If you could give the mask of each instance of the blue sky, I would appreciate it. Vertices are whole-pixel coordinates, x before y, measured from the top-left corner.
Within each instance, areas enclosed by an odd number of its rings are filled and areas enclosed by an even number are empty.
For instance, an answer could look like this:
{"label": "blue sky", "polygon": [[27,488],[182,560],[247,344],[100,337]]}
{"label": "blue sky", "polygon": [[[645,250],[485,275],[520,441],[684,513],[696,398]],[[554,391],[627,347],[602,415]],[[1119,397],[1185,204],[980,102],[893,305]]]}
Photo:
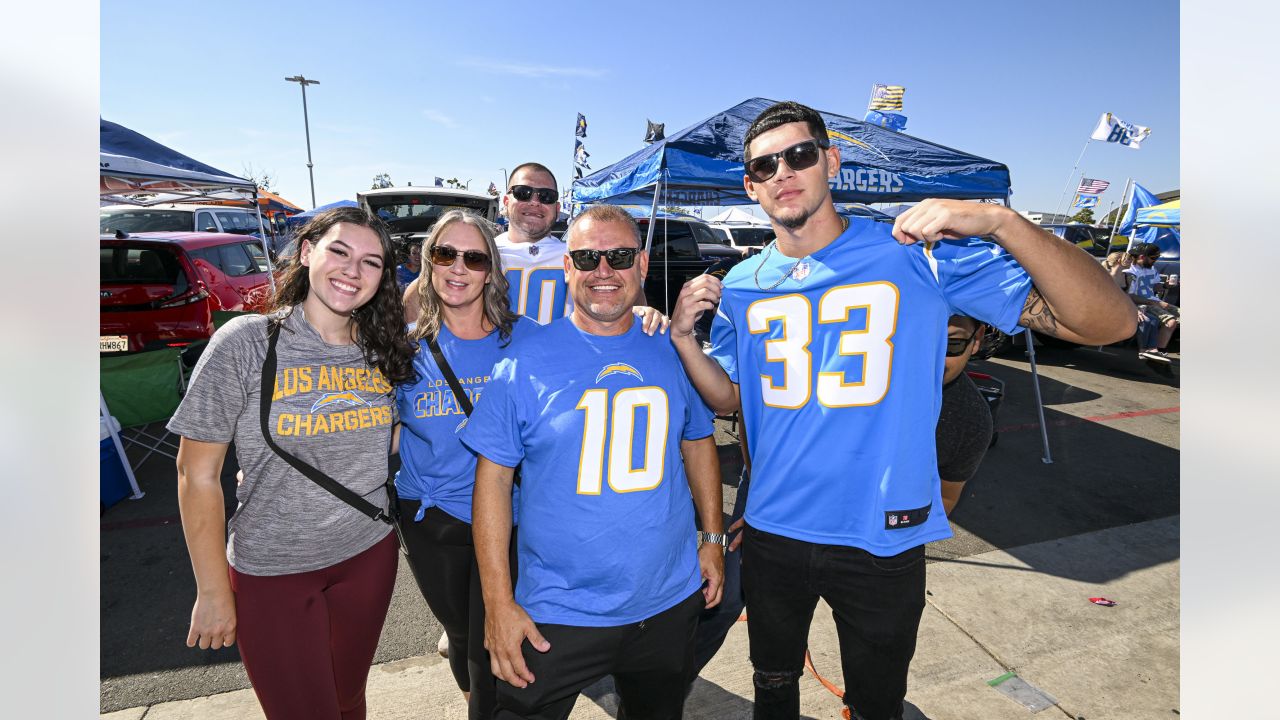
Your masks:
{"label": "blue sky", "polygon": [[435,176],[460,178],[481,191],[523,160],[544,162],[566,183],[570,175],[576,112],[586,114],[591,168],[598,169],[641,148],[646,118],[665,123],[669,134],[752,96],[796,100],[825,111],[862,117],[872,83],[904,84],[907,133],[1004,163],[1011,168],[1015,209],[1052,211],[1099,115],[1108,111],[1154,131],[1139,151],[1091,142],[1080,166],[1087,176],[1111,181],[1100,208],[1117,202],[1127,176],[1156,193],[1179,187],[1179,24],[1177,3],[1147,0],[1123,3],[1123,17],[1101,4],[1014,2],[612,2],[441,2],[299,3],[223,2],[215,10],[148,1],[108,0],[101,7],[101,115],[225,171],[241,175],[247,166],[274,174],[277,193],[310,208],[300,89],[282,78],[299,74],[321,81],[307,90],[317,203],[353,197],[383,171],[398,185],[427,185]]}

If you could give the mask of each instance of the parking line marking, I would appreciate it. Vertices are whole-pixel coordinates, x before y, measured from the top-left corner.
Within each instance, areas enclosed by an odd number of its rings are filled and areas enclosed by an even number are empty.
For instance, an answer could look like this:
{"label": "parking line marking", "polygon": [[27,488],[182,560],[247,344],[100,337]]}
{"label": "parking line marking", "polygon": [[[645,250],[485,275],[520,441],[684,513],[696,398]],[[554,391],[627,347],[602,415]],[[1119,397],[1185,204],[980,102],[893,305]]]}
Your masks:
{"label": "parking line marking", "polygon": [[[1101,423],[1146,416],[1174,413],[1180,412],[1180,406],[1159,408],[1086,417],[1077,417],[1057,419],[1046,424],[1051,427],[1058,427],[1091,422]],[[1032,422],[996,428],[997,432],[1010,432],[1014,431],[1039,428],[1039,423]]]}

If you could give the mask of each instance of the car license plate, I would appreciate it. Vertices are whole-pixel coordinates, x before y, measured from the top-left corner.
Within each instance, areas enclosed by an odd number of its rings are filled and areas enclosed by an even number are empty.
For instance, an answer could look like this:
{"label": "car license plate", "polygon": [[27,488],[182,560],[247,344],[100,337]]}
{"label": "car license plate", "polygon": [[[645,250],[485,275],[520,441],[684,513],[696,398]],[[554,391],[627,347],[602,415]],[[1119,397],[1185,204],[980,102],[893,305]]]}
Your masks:
{"label": "car license plate", "polygon": [[128,336],[100,336],[100,353],[115,352],[127,352],[129,349]]}

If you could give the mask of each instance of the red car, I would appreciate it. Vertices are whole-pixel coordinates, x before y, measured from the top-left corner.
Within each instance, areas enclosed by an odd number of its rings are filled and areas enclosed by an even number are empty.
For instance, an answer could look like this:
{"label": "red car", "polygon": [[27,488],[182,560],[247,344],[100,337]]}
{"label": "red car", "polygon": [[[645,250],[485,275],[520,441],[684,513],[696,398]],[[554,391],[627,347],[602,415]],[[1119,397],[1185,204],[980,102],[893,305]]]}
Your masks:
{"label": "red car", "polygon": [[111,354],[146,351],[165,347],[180,347],[210,337],[213,331],[212,313],[219,310],[261,312],[270,298],[269,265],[257,238],[225,233],[160,232],[150,233],[103,235],[100,241],[100,353]]}

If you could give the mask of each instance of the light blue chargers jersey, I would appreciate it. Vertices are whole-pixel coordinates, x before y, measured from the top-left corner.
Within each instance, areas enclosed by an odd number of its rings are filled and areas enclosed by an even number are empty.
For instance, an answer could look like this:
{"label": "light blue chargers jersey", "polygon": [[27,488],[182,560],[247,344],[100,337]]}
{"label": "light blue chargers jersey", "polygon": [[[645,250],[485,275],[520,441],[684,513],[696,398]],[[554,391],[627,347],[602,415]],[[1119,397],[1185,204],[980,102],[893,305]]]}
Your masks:
{"label": "light blue chargers jersey", "polygon": [[[413,383],[396,387],[396,399],[402,425],[399,448],[402,465],[395,478],[397,493],[401,498],[421,501],[421,506],[414,520],[420,522],[427,507],[437,506],[453,517],[470,523],[476,461],[475,455],[461,443],[459,433],[467,418],[437,364],[425,340],[421,340],[413,363],[418,379]],[[443,326],[438,339],[441,350],[474,407],[489,380],[493,365],[504,355],[507,345],[496,331],[480,339],[463,341]],[[520,317],[512,328],[511,342],[536,326],[529,320]]]}
{"label": "light blue chargers jersey", "polygon": [[947,323],[950,314],[968,315],[1010,332],[1015,330],[1031,284],[1029,276],[1001,247],[977,239],[899,246],[887,225],[853,217],[847,230],[827,247],[798,261],[772,249],[736,265],[724,279],[724,292],[712,328],[712,354],[740,389],[742,413],[752,458],[752,485],[745,514],[747,522],[760,530],[808,542],[859,547],[882,557],[951,535],[941,504],[934,435],[940,406]]}
{"label": "light blue chargers jersey", "polygon": [[693,505],[681,455],[681,442],[712,435],[712,415],[691,385],[666,335],[646,336],[637,321],[624,335],[604,337],[583,333],[566,317],[515,341],[495,368],[480,404],[461,435],[464,443],[488,460],[511,468],[521,463],[520,526],[517,542],[519,574],[514,597],[536,622],[601,627],[636,622],[662,612],[688,597],[701,585],[696,546]]}

